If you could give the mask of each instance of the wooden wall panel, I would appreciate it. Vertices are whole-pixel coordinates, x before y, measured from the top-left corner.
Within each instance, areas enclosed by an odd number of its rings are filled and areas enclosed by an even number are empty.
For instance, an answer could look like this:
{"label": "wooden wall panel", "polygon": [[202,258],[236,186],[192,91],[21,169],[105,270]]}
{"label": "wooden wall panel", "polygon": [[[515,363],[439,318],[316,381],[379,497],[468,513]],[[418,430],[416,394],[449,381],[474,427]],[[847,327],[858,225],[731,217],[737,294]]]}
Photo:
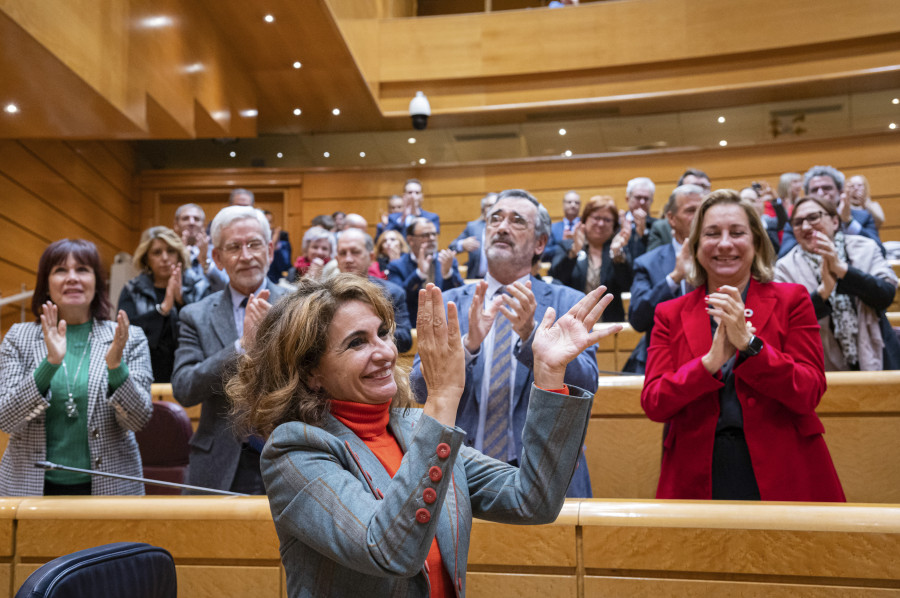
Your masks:
{"label": "wooden wall panel", "polygon": [[[64,237],[88,239],[97,244],[104,267],[109,267],[116,252],[132,252],[138,241],[138,203],[133,197],[134,154],[129,144],[122,142],[82,142],[1,140],[0,145],[0,219],[3,233],[0,237],[0,294],[7,296],[20,292],[22,283],[29,290],[34,289],[38,258],[49,243]],[[20,320],[19,306],[3,307],[0,329],[5,332],[12,323]]]}

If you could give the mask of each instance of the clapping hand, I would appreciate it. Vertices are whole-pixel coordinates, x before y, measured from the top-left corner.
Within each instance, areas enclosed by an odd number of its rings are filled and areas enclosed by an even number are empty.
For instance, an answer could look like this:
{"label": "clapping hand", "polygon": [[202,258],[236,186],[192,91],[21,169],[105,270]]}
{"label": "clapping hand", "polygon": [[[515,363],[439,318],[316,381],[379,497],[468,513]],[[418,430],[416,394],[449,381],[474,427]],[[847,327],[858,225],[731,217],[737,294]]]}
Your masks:
{"label": "clapping hand", "polygon": [[48,301],[42,305],[42,313],[40,316],[41,325],[48,354],[47,355],[48,362],[54,365],[60,365],[64,358],[67,350],[66,335],[67,323],[63,320],[58,320],[58,307],[50,301]]}
{"label": "clapping hand", "polygon": [[272,306],[268,301],[270,294],[269,289],[264,289],[257,295],[251,294],[248,299],[247,305],[245,309],[243,334],[241,340],[241,346],[248,351],[255,339],[257,330],[259,325]]}
{"label": "clapping hand", "polygon": [[160,305],[160,308],[164,315],[168,315],[175,305],[180,305],[183,303],[182,292],[182,271],[181,264],[175,264],[172,269],[170,276],[167,282],[165,297]]}
{"label": "clapping hand", "polygon": [[566,313],[554,322],[556,314],[554,309],[548,307],[536,331],[532,345],[534,357],[534,380],[536,385],[545,389],[558,389],[563,387],[566,366],[585,349],[605,337],[616,333],[622,329],[622,324],[612,324],[595,331],[594,327],[613,298],[612,294],[606,294],[606,287],[601,285],[585,296]]}
{"label": "clapping hand", "polygon": [[492,326],[495,318],[503,301],[503,297],[496,297],[485,307],[485,297],[488,284],[484,279],[477,283],[468,314],[469,329],[464,339],[466,349],[471,353],[477,352]]}
{"label": "clapping hand", "polygon": [[736,350],[746,351],[751,338],[755,333],[756,329],[746,319],[744,303],[740,292],[736,287],[724,285],[706,297],[707,306],[706,310],[716,321],[717,327],[710,350],[702,359],[703,366],[712,374],[720,370],[723,365],[733,356]]}
{"label": "clapping hand", "polygon": [[129,337],[129,321],[125,311],[119,310],[117,316],[117,323],[112,343],[106,355],[106,360],[108,369],[113,370],[118,368],[121,364],[123,353]]}
{"label": "clapping hand", "polygon": [[838,279],[842,278],[847,274],[848,266],[839,256],[833,241],[826,235],[817,229],[814,233],[814,240],[812,248],[812,252],[823,257],[823,267],[827,267],[834,278]]}
{"label": "clapping hand", "polygon": [[456,304],[448,302],[446,319],[445,317],[441,289],[430,283],[419,291],[419,305],[416,324],[417,334],[417,346],[420,357],[422,374],[428,389],[428,395],[423,413],[448,426],[454,426],[459,402],[465,383],[465,359],[460,334]]}

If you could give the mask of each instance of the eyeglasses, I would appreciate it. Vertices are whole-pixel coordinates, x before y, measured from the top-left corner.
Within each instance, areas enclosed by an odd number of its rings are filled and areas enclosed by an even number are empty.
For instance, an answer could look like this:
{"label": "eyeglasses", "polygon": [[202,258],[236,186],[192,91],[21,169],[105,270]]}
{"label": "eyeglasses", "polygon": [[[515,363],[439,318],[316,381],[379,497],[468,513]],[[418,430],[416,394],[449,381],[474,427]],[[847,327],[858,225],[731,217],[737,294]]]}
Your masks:
{"label": "eyeglasses", "polygon": [[791,223],[792,228],[797,230],[801,229],[804,223],[808,223],[812,227],[819,223],[821,219],[826,213],[819,211],[802,218],[797,218],[792,220]]}
{"label": "eyeglasses", "polygon": [[521,231],[526,230],[532,225],[527,219],[514,212],[509,214],[508,216],[501,212],[496,212],[489,216],[487,224],[490,227],[498,227],[502,222],[507,221],[512,229]]}
{"label": "eyeglasses", "polygon": [[413,234],[408,236],[411,236],[421,238],[429,238],[427,239],[436,238],[438,236],[436,232],[427,232],[429,233]]}
{"label": "eyeglasses", "polygon": [[254,239],[244,243],[231,242],[225,245],[222,250],[225,255],[229,257],[233,257],[242,253],[243,248],[247,248],[251,254],[257,254],[263,251],[266,246],[266,243],[260,239]]}

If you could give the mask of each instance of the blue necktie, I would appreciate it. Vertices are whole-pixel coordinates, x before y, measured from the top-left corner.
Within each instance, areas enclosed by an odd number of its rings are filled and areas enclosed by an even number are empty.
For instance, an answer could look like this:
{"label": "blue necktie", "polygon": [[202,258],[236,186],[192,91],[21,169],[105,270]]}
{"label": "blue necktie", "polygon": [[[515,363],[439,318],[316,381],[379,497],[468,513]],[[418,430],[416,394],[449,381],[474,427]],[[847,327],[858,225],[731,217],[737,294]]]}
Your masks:
{"label": "blue necktie", "polygon": [[[509,383],[512,364],[513,332],[511,322],[502,314],[498,314],[495,323],[494,339],[490,377],[486,424],[483,445],[484,454],[506,462],[508,457],[509,401],[510,391]],[[498,293],[503,293],[505,288],[501,287]]]}

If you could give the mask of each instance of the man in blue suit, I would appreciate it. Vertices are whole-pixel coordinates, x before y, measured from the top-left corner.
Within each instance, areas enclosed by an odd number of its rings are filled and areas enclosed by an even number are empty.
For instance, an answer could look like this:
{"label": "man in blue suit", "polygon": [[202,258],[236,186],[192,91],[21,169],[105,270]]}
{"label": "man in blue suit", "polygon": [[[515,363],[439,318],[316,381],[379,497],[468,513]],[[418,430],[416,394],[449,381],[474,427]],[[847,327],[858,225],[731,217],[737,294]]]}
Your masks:
{"label": "man in blue suit", "polygon": [[544,250],[542,258],[546,261],[552,261],[554,253],[563,245],[563,241],[573,239],[575,227],[580,221],[581,202],[580,195],[572,189],[564,194],[563,201],[563,219],[552,224],[550,235],[547,245]]}
{"label": "man in blue suit", "polygon": [[466,252],[468,256],[466,278],[472,279],[477,278],[483,278],[486,272],[487,262],[484,252],[484,238],[486,217],[489,210],[496,200],[497,193],[489,193],[481,199],[481,216],[476,220],[468,222],[461,234],[449,245],[449,249],[457,253]]}
{"label": "man in blue suit", "polygon": [[[841,230],[846,234],[856,234],[864,236],[876,241],[884,255],[885,251],[883,246],[873,217],[867,210],[860,208],[852,208],[849,201],[843,197],[842,192],[844,187],[845,177],[842,172],[830,166],[814,166],[807,171],[804,176],[804,191],[806,195],[817,196],[832,202],[836,209],[841,220]],[[785,225],[779,257],[783,257],[797,243],[790,224]]]}
{"label": "man in blue suit", "polygon": [[367,279],[383,288],[385,296],[389,298],[394,309],[395,325],[394,339],[398,352],[403,353],[410,350],[412,343],[411,325],[406,305],[406,298],[402,288],[392,282],[378,278],[369,274],[369,268],[374,259],[374,243],[370,235],[356,228],[347,228],[338,238],[336,259],[340,272],[354,274]]}
{"label": "man in blue suit", "polygon": [[658,304],[682,295],[692,289],[685,280],[690,251],[685,241],[689,236],[693,219],[705,193],[702,187],[690,184],[677,187],[670,196],[664,211],[674,236],[672,241],[646,253],[635,260],[628,317],[630,323],[636,331],[646,333],[632,353],[622,371],[638,374],[644,374],[650,334],[654,321],[655,308]]}
{"label": "man in blue suit", "polygon": [[439,234],[440,228],[439,216],[435,213],[429,212],[421,208],[424,200],[421,181],[417,179],[409,179],[405,182],[403,196],[404,206],[402,212],[389,214],[388,219],[388,223],[385,230],[396,230],[405,236],[408,228],[416,218],[420,217],[425,218],[434,223],[436,230]]}
{"label": "man in blue suit", "polygon": [[[516,465],[522,453],[522,434],[533,380],[534,356],[532,352],[533,334],[548,308],[553,308],[557,315],[565,313],[583,296],[582,292],[560,285],[548,285],[530,275],[533,256],[542,254],[549,235],[550,219],[546,209],[524,190],[508,190],[501,193],[489,214],[486,231],[488,270],[484,280],[451,290],[443,295],[445,302],[453,301],[457,305],[466,357],[466,380],[457,415],[457,425],[467,432],[467,443],[488,455]],[[566,367],[565,383],[594,393],[599,385],[595,349],[592,345]],[[567,493],[570,497],[592,497],[586,462],[582,453]],[[428,395],[417,355],[410,381],[417,400],[424,402]]]}
{"label": "man in blue suit", "polygon": [[407,310],[411,321],[415,321],[418,313],[418,291],[431,281],[444,292],[464,284],[459,271],[454,252],[448,249],[437,252],[437,235],[434,224],[425,218],[417,218],[407,230],[407,238],[410,248],[410,252],[389,263],[387,269],[388,280],[402,288],[406,295]]}

